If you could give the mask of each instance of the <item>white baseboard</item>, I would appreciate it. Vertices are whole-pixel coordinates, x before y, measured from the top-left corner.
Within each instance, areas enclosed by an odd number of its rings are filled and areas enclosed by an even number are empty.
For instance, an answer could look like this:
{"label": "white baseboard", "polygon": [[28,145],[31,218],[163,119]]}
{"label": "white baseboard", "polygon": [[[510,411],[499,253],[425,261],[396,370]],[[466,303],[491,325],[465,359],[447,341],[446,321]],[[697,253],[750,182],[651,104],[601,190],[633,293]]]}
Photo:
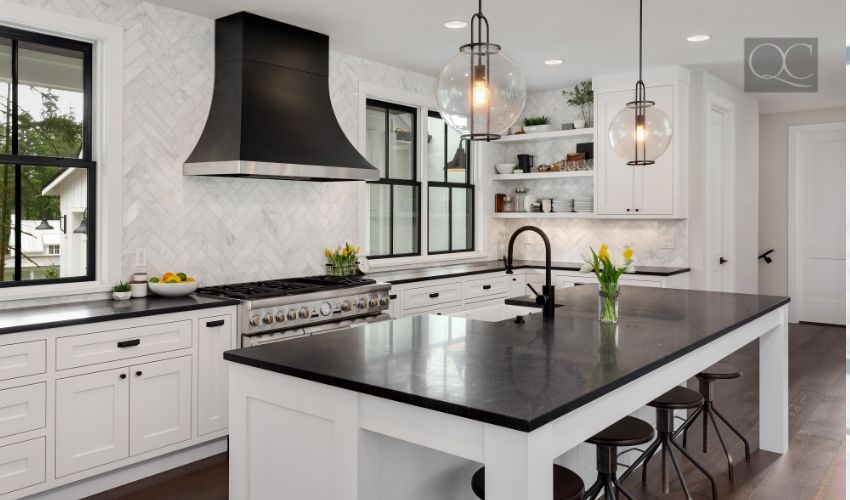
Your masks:
{"label": "white baseboard", "polygon": [[81,498],[105,491],[120,486],[227,451],[228,447],[227,436],[220,439],[208,442],[123,468],[27,497],[30,500],[66,500],[70,498]]}

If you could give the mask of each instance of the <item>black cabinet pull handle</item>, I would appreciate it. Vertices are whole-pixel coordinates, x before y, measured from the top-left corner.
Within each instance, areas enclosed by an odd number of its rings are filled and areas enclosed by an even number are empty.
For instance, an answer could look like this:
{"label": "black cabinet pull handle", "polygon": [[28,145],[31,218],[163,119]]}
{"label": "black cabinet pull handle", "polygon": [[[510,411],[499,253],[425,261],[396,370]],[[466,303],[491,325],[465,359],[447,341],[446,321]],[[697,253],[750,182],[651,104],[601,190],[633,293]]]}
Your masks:
{"label": "black cabinet pull handle", "polygon": [[135,375],[137,376],[141,376],[143,372],[141,371],[136,371]]}
{"label": "black cabinet pull handle", "polygon": [[429,298],[435,298],[439,297],[439,293],[431,293],[430,295],[429,293]]}
{"label": "black cabinet pull handle", "polygon": [[215,327],[223,326],[225,322],[223,319],[221,320],[210,321],[206,323],[206,327],[210,328]]}
{"label": "black cabinet pull handle", "polygon": [[117,347],[120,348],[124,348],[136,346],[140,345],[140,339],[132,339],[134,340],[129,340],[121,341],[117,342]]}
{"label": "black cabinet pull handle", "polygon": [[127,374],[125,373],[123,373],[119,375],[119,379],[121,379],[122,380],[127,378]]}
{"label": "black cabinet pull handle", "polygon": [[396,300],[398,296],[394,294],[392,294],[389,296],[390,300]]}
{"label": "black cabinet pull handle", "polygon": [[488,290],[492,288],[492,286],[488,284],[489,285],[484,285],[483,288],[484,290]]}

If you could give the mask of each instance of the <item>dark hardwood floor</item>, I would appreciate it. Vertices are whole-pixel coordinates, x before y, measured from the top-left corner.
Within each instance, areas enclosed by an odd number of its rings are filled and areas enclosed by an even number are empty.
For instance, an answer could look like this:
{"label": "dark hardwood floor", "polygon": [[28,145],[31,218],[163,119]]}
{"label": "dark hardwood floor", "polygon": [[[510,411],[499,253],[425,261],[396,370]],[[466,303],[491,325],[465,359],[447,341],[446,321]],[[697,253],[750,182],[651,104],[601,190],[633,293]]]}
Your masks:
{"label": "dark hardwood floor", "polygon": [[[718,484],[719,497],[724,499],[815,500],[844,500],[845,468],[844,430],[845,408],[845,329],[831,326],[800,324],[789,327],[789,380],[790,446],[787,454],[782,456],[754,449],[750,463],[743,460],[743,446],[729,431],[723,434],[736,462],[734,483],[729,481],[717,438],[712,434],[709,454],[704,455],[697,449],[702,432],[696,424],[691,431],[689,448],[697,459],[710,470]],[[93,496],[90,500],[164,500],[227,499],[227,456],[219,455]],[[758,400],[758,344],[753,342],[726,360],[743,368],[744,376],[738,379],[716,382],[716,407],[750,439],[751,447],[757,444]],[[641,485],[639,471],[627,480],[626,487],[637,499],[652,500],[684,497],[672,471],[670,495],[663,495],[660,480],[660,459],[651,461],[647,485]],[[709,484],[689,463],[682,468],[694,499],[711,499]]]}

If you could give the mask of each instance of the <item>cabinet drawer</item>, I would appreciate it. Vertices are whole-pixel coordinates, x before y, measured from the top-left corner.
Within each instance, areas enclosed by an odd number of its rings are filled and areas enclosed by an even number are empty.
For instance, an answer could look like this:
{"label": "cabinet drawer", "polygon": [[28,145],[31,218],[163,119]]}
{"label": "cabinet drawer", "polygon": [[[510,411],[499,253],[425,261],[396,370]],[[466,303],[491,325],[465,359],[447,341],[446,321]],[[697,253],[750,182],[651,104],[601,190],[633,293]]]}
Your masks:
{"label": "cabinet drawer", "polygon": [[32,440],[0,447],[0,494],[5,494],[44,482],[46,478],[45,457],[46,457],[45,438],[41,437]]}
{"label": "cabinet drawer", "polygon": [[623,285],[635,286],[650,287],[654,287],[658,288],[662,287],[661,281],[645,280],[639,280],[624,278],[620,278],[620,284]]}
{"label": "cabinet drawer", "polygon": [[496,277],[467,281],[463,284],[464,290],[463,292],[465,300],[473,300],[478,298],[496,295],[507,295],[510,288],[510,282],[508,276],[499,276]]}
{"label": "cabinet drawer", "polygon": [[[45,427],[46,408],[46,382],[36,384],[0,390],[0,437],[3,437]],[[4,478],[0,473],[0,479]]]}
{"label": "cabinet drawer", "polygon": [[89,334],[58,338],[56,347],[57,369],[60,370],[175,350],[192,347],[192,323],[190,319],[184,321],[113,330]]}
{"label": "cabinet drawer", "polygon": [[44,373],[46,362],[46,340],[29,342],[0,346],[0,380],[4,380],[13,378]]}
{"label": "cabinet drawer", "polygon": [[459,312],[464,310],[464,306],[462,302],[454,302],[431,307],[422,308],[413,310],[406,310],[404,316],[406,318],[424,315],[449,315],[452,313]]}
{"label": "cabinet drawer", "polygon": [[462,288],[460,283],[448,283],[446,284],[436,285],[406,290],[404,297],[404,304],[405,310],[417,309],[445,303],[462,300]]}

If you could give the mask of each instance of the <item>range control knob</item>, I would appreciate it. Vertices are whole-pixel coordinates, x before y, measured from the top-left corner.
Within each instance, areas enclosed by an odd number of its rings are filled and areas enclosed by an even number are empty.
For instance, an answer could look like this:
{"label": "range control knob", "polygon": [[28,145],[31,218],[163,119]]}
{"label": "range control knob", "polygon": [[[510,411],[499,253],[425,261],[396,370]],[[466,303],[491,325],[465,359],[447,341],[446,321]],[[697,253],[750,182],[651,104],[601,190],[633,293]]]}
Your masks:
{"label": "range control knob", "polygon": [[369,298],[369,307],[372,308],[377,307],[379,302],[379,298],[373,296]]}
{"label": "range control knob", "polygon": [[351,311],[352,307],[352,305],[350,301],[346,300],[340,304],[340,308],[342,312],[347,312]]}
{"label": "range control knob", "polygon": [[387,295],[380,297],[380,303],[382,306],[386,306],[389,305],[389,296],[385,296]]}
{"label": "range control knob", "polygon": [[309,318],[310,316],[310,310],[309,308],[305,306],[300,309],[298,314],[300,318],[304,319],[305,318]]}
{"label": "range control knob", "polygon": [[297,318],[297,313],[295,309],[294,308],[287,310],[287,319],[290,320],[296,320]]}
{"label": "range control knob", "polygon": [[262,322],[267,325],[272,324],[274,321],[274,317],[273,313],[270,312],[263,315]]}
{"label": "range control knob", "polygon": [[261,317],[258,315],[252,315],[250,319],[250,325],[256,327],[261,325],[262,321]]}
{"label": "range control knob", "polygon": [[274,315],[275,322],[280,323],[285,321],[286,319],[286,315],[283,310],[280,310],[276,311],[275,316]]}
{"label": "range control knob", "polygon": [[360,309],[364,309],[366,308],[368,303],[366,298],[360,298],[357,302],[357,307]]}

